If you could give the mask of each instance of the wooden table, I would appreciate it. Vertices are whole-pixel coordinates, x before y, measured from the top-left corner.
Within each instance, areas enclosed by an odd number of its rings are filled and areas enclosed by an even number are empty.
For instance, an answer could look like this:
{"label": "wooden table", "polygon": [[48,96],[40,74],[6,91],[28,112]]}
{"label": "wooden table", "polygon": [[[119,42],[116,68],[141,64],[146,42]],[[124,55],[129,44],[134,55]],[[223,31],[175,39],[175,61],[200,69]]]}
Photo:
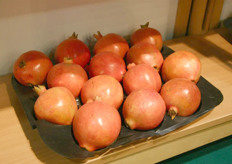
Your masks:
{"label": "wooden table", "polygon": [[[225,137],[232,134],[232,101],[231,97],[232,89],[232,45],[228,42],[220,35],[217,33],[213,32],[203,36],[192,36],[166,41],[165,44],[166,45],[174,50],[188,50],[196,54],[200,59],[202,63],[202,76],[205,78],[222,92],[224,99],[222,103],[213,110],[190,124],[161,137],[157,138],[153,138],[130,145],[112,150],[101,156],[86,160],[86,163],[100,163],[109,162],[113,164],[120,163],[120,164],[127,163],[154,163],[171,157],[193,149],[206,144]],[[51,150],[46,146],[38,134],[37,130],[32,130],[13,89],[11,85],[11,74],[0,77],[0,134],[0,157],[1,163],[75,163],[80,162],[62,157]]]}

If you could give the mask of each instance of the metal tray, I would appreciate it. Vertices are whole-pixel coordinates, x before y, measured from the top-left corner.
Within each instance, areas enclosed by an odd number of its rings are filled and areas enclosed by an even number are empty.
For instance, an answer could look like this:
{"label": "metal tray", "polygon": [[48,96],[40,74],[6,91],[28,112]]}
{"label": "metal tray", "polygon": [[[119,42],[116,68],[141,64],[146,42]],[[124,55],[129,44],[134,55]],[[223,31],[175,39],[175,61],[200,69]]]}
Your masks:
{"label": "metal tray", "polygon": [[[209,82],[205,79],[202,76],[197,84],[201,92],[202,99],[199,108],[193,115],[186,117],[182,117],[178,116],[173,120],[166,114],[162,123],[156,128],[151,130],[145,131],[129,130],[125,125],[122,119],[122,125],[120,135],[114,143],[107,147],[93,152],[89,152],[82,148],[80,148],[78,144],[74,138],[71,125],[67,126],[58,125],[50,123],[44,120],[36,120],[33,109],[36,100],[38,96],[34,93],[30,87],[25,87],[18,83],[14,77],[12,77],[12,84],[15,91],[23,107],[23,109],[31,125],[32,129],[37,129],[40,136],[46,145],[59,154],[68,158],[77,159],[83,160],[89,157],[92,157],[96,155],[100,155],[107,151],[110,148],[116,148],[123,145],[130,144],[139,140],[149,138],[147,137],[152,137],[164,135],[193,121],[211,110],[218,105],[223,101],[223,96],[221,92]],[[162,52],[164,58],[170,54],[174,52],[174,51],[164,45]],[[76,99],[77,105],[81,105],[80,103],[80,99]],[[121,114],[121,107],[119,111]]]}

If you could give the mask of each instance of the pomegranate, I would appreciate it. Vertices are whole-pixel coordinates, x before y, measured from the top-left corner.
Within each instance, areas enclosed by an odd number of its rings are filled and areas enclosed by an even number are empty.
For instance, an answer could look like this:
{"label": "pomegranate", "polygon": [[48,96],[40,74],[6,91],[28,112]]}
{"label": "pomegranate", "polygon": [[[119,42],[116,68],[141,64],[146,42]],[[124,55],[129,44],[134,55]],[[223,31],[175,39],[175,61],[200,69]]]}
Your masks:
{"label": "pomegranate", "polygon": [[73,133],[75,138],[78,142],[80,147],[84,148],[91,152],[98,149],[103,148],[113,143],[117,138],[120,132],[121,128],[121,120],[118,110],[113,107],[104,103],[98,102],[94,102],[86,104],[80,107],[80,108],[76,113],[74,117],[73,124]]}
{"label": "pomegranate", "polygon": [[25,85],[23,86],[34,85],[40,85],[44,83],[46,79],[48,71],[50,70],[53,65],[50,59],[43,53],[39,51],[33,50],[26,52],[21,55],[20,56],[16,61],[14,64],[13,72],[14,76],[20,84]]}
{"label": "pomegranate", "polygon": [[183,116],[189,116],[193,114],[198,108],[200,104],[201,100],[201,94],[199,89],[195,83],[187,79],[181,78],[177,78],[170,80],[164,84],[162,88],[160,93],[164,100],[167,108],[168,112],[172,119],[174,119],[176,115]]}
{"label": "pomegranate", "polygon": [[150,89],[142,89],[134,91],[125,99],[125,101],[123,105],[123,117],[126,124],[127,125],[128,125],[130,129],[147,130],[148,130],[152,129],[156,127],[161,123],[164,118],[164,117],[166,110],[165,102],[164,101],[158,92]]}
{"label": "pomegranate", "polygon": [[162,69],[161,73],[162,79],[166,82],[171,79],[176,78],[185,78],[191,80],[196,83],[197,83],[200,77],[201,69],[201,63],[199,58],[192,53],[187,51],[177,51],[171,54],[164,60]]}
{"label": "pomegranate", "polygon": [[83,103],[98,101],[108,104],[116,108],[117,109],[119,108],[123,101],[123,89],[120,83],[114,78],[108,75],[99,75],[91,78],[87,81],[84,84],[81,91],[81,99]]}
{"label": "pomegranate", "polygon": [[121,81],[124,74],[125,74],[126,70],[126,66],[124,60],[119,56],[111,52],[101,52],[97,54],[91,59],[91,61],[89,67],[89,73],[91,77],[99,75],[109,75],[113,77],[119,81]]}
{"label": "pomegranate", "polygon": [[148,65],[144,64],[140,64],[136,65],[128,68],[130,69],[125,73],[123,80],[123,87],[126,93],[129,94],[133,91],[135,90],[142,89],[152,89],[156,91],[159,91],[162,83],[161,78],[157,70],[156,70]]}
{"label": "pomegranate", "polygon": [[96,44],[95,44],[93,52],[96,54],[102,52],[111,52],[116,54],[123,58],[129,49],[129,45],[125,39],[121,36],[117,34],[113,33],[110,33],[104,36],[98,31],[98,34],[94,34],[94,36],[97,40]]}
{"label": "pomegranate", "polygon": [[74,60],[73,61],[73,63],[81,65],[83,68],[87,65],[90,60],[90,51],[86,44],[77,38],[77,36],[74,32],[73,35],[69,38],[61,42],[57,47],[55,53],[55,59],[58,63],[62,63],[66,58]]}
{"label": "pomegranate", "polygon": [[47,91],[45,87],[38,86],[40,87],[35,87],[35,90],[39,95],[34,105],[34,110],[36,118],[39,120],[43,119],[55,124],[64,125],[71,125],[74,116],[76,111],[77,111],[77,106],[75,98],[69,90],[63,87],[55,87],[48,89]]}
{"label": "pomegranate", "polygon": [[69,63],[60,63],[55,65],[54,65],[50,71],[49,72],[47,78],[47,83],[49,88],[59,86],[65,87],[71,91],[74,96],[74,97],[78,97],[81,89],[85,81],[89,80],[88,79],[87,73],[85,71],[80,65]]}
{"label": "pomegranate", "polygon": [[132,34],[130,39],[131,43],[131,45],[134,45],[138,43],[144,42],[155,45],[159,51],[160,49],[161,51],[163,43],[161,34],[160,33],[157,29],[151,28],[147,26],[149,26],[149,22],[148,21],[145,25],[141,25],[141,28],[137,30]]}
{"label": "pomegranate", "polygon": [[154,45],[147,43],[138,43],[131,47],[128,52],[126,58],[127,64],[133,63],[138,64],[147,64],[153,67],[159,71],[163,63],[163,57],[161,53]]}

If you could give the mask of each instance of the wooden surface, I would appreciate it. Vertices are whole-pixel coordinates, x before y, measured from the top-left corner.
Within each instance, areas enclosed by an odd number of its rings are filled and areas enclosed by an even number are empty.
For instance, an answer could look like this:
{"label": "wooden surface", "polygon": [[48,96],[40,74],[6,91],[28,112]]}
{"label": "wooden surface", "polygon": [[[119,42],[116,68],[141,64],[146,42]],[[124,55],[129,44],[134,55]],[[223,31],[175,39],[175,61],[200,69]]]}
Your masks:
{"label": "wooden surface", "polygon": [[192,1],[193,0],[179,0],[178,2],[178,6],[177,11],[175,24],[174,33],[174,38],[177,37],[182,37],[186,35],[187,33],[188,26],[190,14],[191,13]]}
{"label": "wooden surface", "polygon": [[[232,134],[232,112],[231,108],[232,104],[231,98],[232,88],[232,45],[217,33],[211,33],[203,37],[197,36],[191,36],[183,38],[179,38],[174,40],[166,41],[165,44],[174,50],[188,50],[196,54],[200,59],[202,63],[202,76],[205,78],[222,92],[224,99],[222,103],[213,110],[190,124],[161,137],[157,138],[150,138],[145,141],[141,141],[132,145],[129,145],[112,150],[101,156],[86,160],[86,163],[101,163],[108,162],[116,164],[117,163],[154,163],[179,154],[214,141]],[[77,163],[80,161],[76,161],[62,157],[51,150],[45,145],[39,136],[37,130],[32,130],[13,89],[11,85],[11,74],[9,74],[4,76],[0,77],[0,134],[0,155],[1,163]]]}
{"label": "wooden surface", "polygon": [[178,37],[182,37],[188,35],[200,35],[204,34],[210,30],[218,27],[221,14],[224,2],[224,0],[178,0],[178,5],[176,19],[174,31],[174,38]]}

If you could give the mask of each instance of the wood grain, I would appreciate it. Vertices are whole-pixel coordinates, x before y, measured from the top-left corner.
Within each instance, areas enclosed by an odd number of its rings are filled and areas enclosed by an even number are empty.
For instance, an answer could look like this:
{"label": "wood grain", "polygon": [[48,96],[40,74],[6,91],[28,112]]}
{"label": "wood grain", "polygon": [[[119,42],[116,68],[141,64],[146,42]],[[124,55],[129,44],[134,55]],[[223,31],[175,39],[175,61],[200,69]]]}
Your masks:
{"label": "wood grain", "polygon": [[182,37],[186,35],[187,33],[188,26],[190,14],[191,12],[192,0],[179,0],[178,3],[177,13],[176,16],[176,20],[175,24],[173,37],[175,38],[178,37]]}
{"label": "wood grain", "polygon": [[224,2],[224,0],[178,0],[178,5],[176,19],[174,31],[174,38],[181,37],[188,35],[202,35],[213,29],[217,28],[219,24],[220,17],[222,10]]}

